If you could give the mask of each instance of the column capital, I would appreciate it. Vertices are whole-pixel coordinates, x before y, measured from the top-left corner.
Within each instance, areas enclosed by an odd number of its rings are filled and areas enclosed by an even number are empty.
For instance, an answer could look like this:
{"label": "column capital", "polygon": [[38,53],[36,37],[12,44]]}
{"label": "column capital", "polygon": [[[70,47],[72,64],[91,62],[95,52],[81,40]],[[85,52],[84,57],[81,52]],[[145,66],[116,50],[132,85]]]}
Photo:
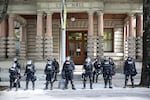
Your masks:
{"label": "column capital", "polygon": [[9,17],[14,17],[17,16],[13,13],[9,13]]}
{"label": "column capital", "polygon": [[45,13],[42,11],[37,11],[37,15],[43,15]]}
{"label": "column capital", "polygon": [[50,11],[47,11],[46,14],[49,15],[53,15],[54,12]]}
{"label": "column capital", "polygon": [[98,15],[103,15],[105,13],[102,11],[96,11]]}
{"label": "column capital", "polygon": [[143,15],[142,11],[141,13],[138,13],[135,15],[139,16],[143,16]]}
{"label": "column capital", "polygon": [[129,13],[126,15],[130,16],[134,16],[135,13]]}
{"label": "column capital", "polygon": [[93,15],[95,11],[91,10],[86,12],[89,14],[87,15]]}

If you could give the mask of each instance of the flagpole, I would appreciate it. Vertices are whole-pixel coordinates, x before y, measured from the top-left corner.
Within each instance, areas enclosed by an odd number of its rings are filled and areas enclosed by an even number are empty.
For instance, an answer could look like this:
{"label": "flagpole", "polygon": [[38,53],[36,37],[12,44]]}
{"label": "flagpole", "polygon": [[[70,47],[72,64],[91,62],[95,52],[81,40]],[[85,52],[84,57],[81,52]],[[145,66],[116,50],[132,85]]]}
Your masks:
{"label": "flagpole", "polygon": [[61,37],[62,35],[61,42],[62,47],[61,50],[62,48],[61,57],[61,64],[62,66],[65,61],[66,55],[66,25],[65,27],[66,22],[64,21],[66,21],[65,16],[66,18],[65,13],[67,12],[63,11],[66,9],[64,9],[65,5],[65,0],[62,0],[62,7],[61,20],[61,25],[62,23],[61,28],[62,33]]}

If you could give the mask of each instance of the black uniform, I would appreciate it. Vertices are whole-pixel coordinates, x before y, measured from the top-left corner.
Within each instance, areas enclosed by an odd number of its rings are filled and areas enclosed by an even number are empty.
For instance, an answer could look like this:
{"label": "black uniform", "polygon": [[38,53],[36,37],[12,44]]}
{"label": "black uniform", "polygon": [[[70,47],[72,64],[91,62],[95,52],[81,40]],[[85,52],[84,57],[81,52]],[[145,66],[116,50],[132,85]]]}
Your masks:
{"label": "black uniform", "polygon": [[52,64],[46,64],[45,70],[44,71],[46,75],[46,85],[45,89],[48,89],[48,85],[50,81],[51,87],[50,89],[52,90],[53,89],[53,85],[54,79],[53,81],[54,76],[55,68]]}
{"label": "black uniform", "polygon": [[73,71],[75,70],[75,66],[73,62],[68,60],[66,60],[63,66],[62,73],[62,78],[65,79],[65,88],[63,89],[67,89],[68,87],[68,82],[70,81],[72,86],[72,90],[73,88],[75,91],[75,87],[73,83]]}
{"label": "black uniform", "polygon": [[[14,61],[14,64],[16,64],[16,68],[18,69],[18,77],[19,75],[18,84],[19,89],[21,87],[20,83],[21,75],[21,67],[18,61]],[[16,84],[13,85],[16,86]]]}
{"label": "black uniform", "polygon": [[116,71],[115,73],[116,67],[116,66],[112,58],[109,57],[109,61],[112,66],[112,75],[115,75]]}
{"label": "black uniform", "polygon": [[101,73],[102,75],[102,70],[101,65],[97,60],[96,62],[95,60],[94,65],[93,78],[93,83],[95,80],[95,75],[96,77],[96,84],[98,80],[98,77]]}
{"label": "black uniform", "polygon": [[88,77],[90,81],[90,89],[93,89],[92,85],[93,71],[93,66],[91,62],[86,62],[83,66],[84,71],[85,69],[84,76],[83,85],[83,89],[86,88],[86,83]]}
{"label": "black uniform", "polygon": [[27,64],[26,67],[25,71],[26,79],[26,89],[25,90],[29,89],[28,88],[29,81],[32,81],[32,88],[34,91],[35,87],[36,76],[34,75],[36,71],[35,68],[36,67],[32,64]]}
{"label": "black uniform", "polygon": [[55,58],[53,62],[54,63],[52,63],[55,68],[54,79],[54,81],[57,81],[57,75],[59,72],[59,64],[56,60]]}
{"label": "black uniform", "polygon": [[134,87],[134,82],[133,75],[134,77],[137,73],[135,65],[135,63],[132,58],[127,57],[129,58],[125,61],[124,67],[125,81],[124,89],[125,88],[126,88],[129,77],[131,78],[132,87]]}
{"label": "black uniform", "polygon": [[146,65],[147,69],[146,71],[148,75],[148,88],[150,88],[150,62],[148,65],[147,63],[147,67]]}
{"label": "black uniform", "polygon": [[101,65],[101,66],[103,70],[103,75],[105,87],[104,85],[105,89],[107,86],[108,81],[109,83],[109,88],[112,88],[112,76],[113,70],[113,66],[111,65],[109,60],[104,60],[104,61]]}
{"label": "black uniform", "polygon": [[9,67],[9,71],[10,75],[9,74],[10,80],[10,88],[11,90],[14,83],[16,84],[16,91],[18,89],[18,85],[19,75],[18,68],[14,66],[10,68]]}

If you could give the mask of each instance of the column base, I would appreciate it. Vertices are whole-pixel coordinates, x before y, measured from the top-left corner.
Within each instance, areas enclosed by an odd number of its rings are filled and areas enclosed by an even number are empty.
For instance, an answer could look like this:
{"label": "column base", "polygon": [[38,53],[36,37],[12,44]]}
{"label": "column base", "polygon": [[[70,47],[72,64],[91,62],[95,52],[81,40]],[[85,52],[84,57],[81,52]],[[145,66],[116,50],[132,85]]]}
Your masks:
{"label": "column base", "polygon": [[136,58],[138,61],[142,61],[143,55],[143,38],[141,37],[137,37],[136,40]]}
{"label": "column base", "polygon": [[20,51],[19,58],[22,60],[26,59],[26,42],[20,42]]}
{"label": "column base", "polygon": [[44,59],[47,59],[48,56],[50,58],[53,59],[53,37],[47,37],[49,36],[45,37],[44,48]]}
{"label": "column base", "polygon": [[103,59],[104,55],[104,43],[103,36],[98,36],[97,39],[97,56],[101,59]]}
{"label": "column base", "polygon": [[87,45],[87,56],[91,58],[93,60],[96,58],[97,54],[97,36],[88,36]]}
{"label": "column base", "polygon": [[4,37],[0,37],[0,60],[4,60],[6,57],[6,38]]}
{"label": "column base", "polygon": [[43,60],[43,48],[44,50],[43,45],[43,37],[42,36],[40,37],[41,36],[36,36],[36,56],[35,60]]}
{"label": "column base", "polygon": [[136,58],[136,43],[135,45],[136,41],[135,43],[135,37],[129,37],[128,40],[128,56],[130,56],[134,58],[135,60]]}
{"label": "column base", "polygon": [[7,48],[7,54],[8,58],[12,59],[13,58],[16,56],[16,38],[14,37],[8,37],[7,40],[8,38],[7,45],[8,45]]}

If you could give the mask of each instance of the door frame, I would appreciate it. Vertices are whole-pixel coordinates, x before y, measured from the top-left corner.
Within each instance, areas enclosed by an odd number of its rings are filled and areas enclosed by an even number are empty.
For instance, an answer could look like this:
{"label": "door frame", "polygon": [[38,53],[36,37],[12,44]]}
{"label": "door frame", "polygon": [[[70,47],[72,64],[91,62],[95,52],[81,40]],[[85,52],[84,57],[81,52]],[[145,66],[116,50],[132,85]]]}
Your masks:
{"label": "door frame", "polygon": [[[87,34],[86,37],[88,34],[87,31],[83,30],[70,30],[72,31],[67,31],[66,34],[66,56],[70,56],[69,53],[70,55],[69,50],[69,42],[74,42],[76,44],[80,42],[82,43],[81,46],[81,57],[83,57],[79,59],[77,58],[72,58],[72,60],[73,60],[75,64],[83,64],[85,59],[87,55],[87,49],[85,52],[85,43],[87,43],[87,39],[86,41],[85,38],[84,34]],[[67,34],[71,33],[75,33],[78,32],[82,33],[82,40],[68,40],[68,36],[70,36]],[[75,46],[74,51],[76,48]]]}

